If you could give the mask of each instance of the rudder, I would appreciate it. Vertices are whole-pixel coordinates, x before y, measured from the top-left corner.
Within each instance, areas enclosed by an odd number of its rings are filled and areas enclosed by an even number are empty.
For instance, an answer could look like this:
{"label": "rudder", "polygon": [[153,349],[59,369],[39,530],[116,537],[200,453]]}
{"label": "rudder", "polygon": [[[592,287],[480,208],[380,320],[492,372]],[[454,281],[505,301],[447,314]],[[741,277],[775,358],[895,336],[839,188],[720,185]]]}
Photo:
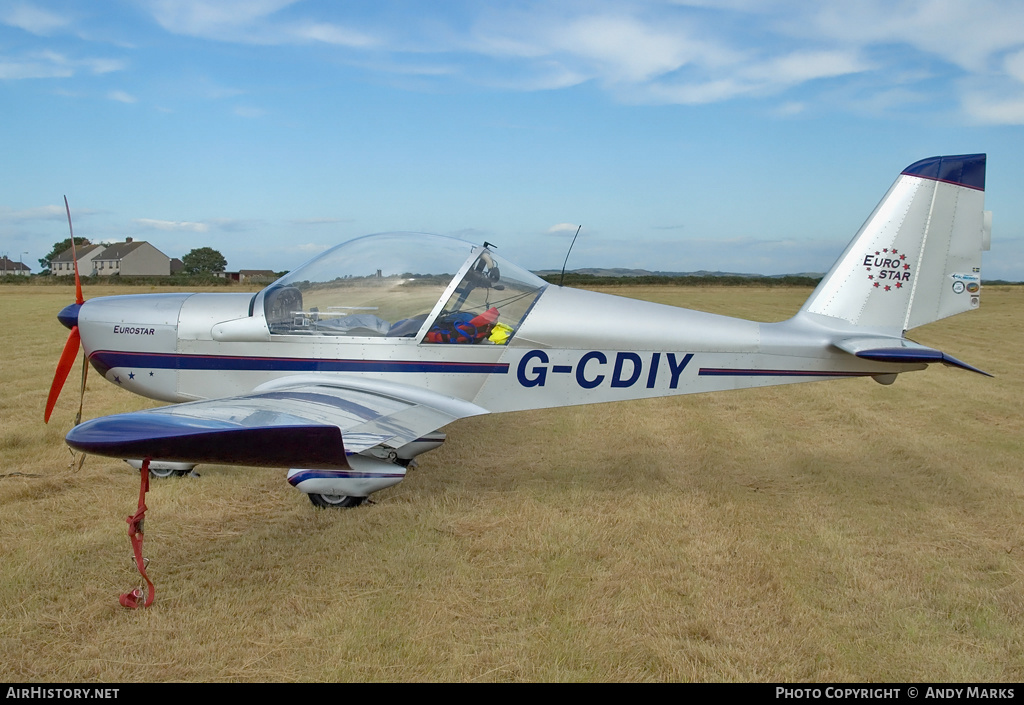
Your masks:
{"label": "rudder", "polygon": [[981,251],[987,250],[991,216],[984,211],[986,154],[933,157],[916,162],[903,171],[800,311],[841,319],[858,326],[889,331],[896,334],[979,306]]}

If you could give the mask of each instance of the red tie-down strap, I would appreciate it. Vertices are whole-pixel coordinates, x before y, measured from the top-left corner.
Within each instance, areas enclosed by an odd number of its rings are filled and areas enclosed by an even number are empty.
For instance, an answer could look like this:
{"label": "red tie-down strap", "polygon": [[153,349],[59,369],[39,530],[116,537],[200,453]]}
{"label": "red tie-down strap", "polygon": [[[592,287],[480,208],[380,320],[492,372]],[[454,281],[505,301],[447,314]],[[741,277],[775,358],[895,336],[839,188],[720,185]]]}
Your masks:
{"label": "red tie-down strap", "polygon": [[146,458],[142,464],[140,490],[137,512],[126,519],[129,526],[128,533],[131,540],[136,565],[142,577],[148,586],[148,594],[144,603],[140,605],[139,600],[143,594],[141,587],[120,595],[119,602],[124,607],[134,609],[141,606],[148,608],[153,602],[155,594],[155,587],[147,575],[144,560],[142,556],[142,548],[144,536],[144,519],[147,508],[145,502],[145,495],[149,488],[149,471],[150,459]]}

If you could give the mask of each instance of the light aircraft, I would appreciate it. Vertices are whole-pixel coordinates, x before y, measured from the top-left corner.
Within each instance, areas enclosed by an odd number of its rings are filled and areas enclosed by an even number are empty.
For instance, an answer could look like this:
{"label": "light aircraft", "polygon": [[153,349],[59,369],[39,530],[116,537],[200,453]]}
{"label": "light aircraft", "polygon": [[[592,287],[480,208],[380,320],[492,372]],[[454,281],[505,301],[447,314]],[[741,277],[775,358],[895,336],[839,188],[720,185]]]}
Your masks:
{"label": "light aircraft", "polygon": [[81,452],[150,462],[153,472],[186,471],[200,462],[289,468],[287,480],[320,507],[349,507],[402,480],[411,461],[445,441],[439,429],[456,420],[481,414],[855,377],[891,384],[899,374],[940,363],[987,374],[945,353],[906,339],[907,330],[979,307],[981,252],[989,247],[991,218],[984,210],[985,154],[932,157],[907,166],[796,316],[781,323],[760,323],[553,285],[497,255],[496,248],[433,235],[389,233],[357,238],[327,251],[257,293],[148,294],[82,299],[64,309],[58,317],[71,331],[46,407],[47,419],[81,345],[91,366],[116,386],[173,405],[94,419],[73,427],[66,442]]}

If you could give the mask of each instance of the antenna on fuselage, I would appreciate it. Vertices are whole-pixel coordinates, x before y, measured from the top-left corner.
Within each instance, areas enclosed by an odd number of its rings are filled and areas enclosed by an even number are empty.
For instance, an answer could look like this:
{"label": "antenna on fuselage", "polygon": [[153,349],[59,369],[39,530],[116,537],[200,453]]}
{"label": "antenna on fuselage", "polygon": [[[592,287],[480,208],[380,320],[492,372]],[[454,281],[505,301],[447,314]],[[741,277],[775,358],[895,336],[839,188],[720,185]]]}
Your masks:
{"label": "antenna on fuselage", "polygon": [[582,226],[581,223],[577,229],[576,233],[571,243],[563,264],[559,285],[561,287],[563,284],[564,279],[565,269],[569,255],[579,233]]}

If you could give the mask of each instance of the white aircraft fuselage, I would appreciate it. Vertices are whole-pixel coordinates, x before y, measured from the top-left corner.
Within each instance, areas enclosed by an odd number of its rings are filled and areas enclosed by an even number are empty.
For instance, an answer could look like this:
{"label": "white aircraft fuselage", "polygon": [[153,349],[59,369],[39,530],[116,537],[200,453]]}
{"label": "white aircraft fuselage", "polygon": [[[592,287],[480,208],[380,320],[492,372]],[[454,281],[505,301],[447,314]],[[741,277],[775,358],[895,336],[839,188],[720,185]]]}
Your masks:
{"label": "white aircraft fuselage", "polygon": [[328,337],[314,340],[281,335],[265,341],[214,340],[213,327],[222,322],[247,319],[252,294],[145,294],[92,299],[83,306],[78,319],[84,347],[91,363],[106,379],[131,392],[166,402],[183,402],[243,395],[269,382],[296,375],[340,375],[414,386],[473,402],[493,412],[615,401],[859,376],[884,376],[923,368],[925,364],[875,362],[854,357],[830,344],[862,332],[840,324],[831,329],[796,318],[782,323],[761,323],[577,289],[547,286],[507,346],[424,344],[413,339]]}

